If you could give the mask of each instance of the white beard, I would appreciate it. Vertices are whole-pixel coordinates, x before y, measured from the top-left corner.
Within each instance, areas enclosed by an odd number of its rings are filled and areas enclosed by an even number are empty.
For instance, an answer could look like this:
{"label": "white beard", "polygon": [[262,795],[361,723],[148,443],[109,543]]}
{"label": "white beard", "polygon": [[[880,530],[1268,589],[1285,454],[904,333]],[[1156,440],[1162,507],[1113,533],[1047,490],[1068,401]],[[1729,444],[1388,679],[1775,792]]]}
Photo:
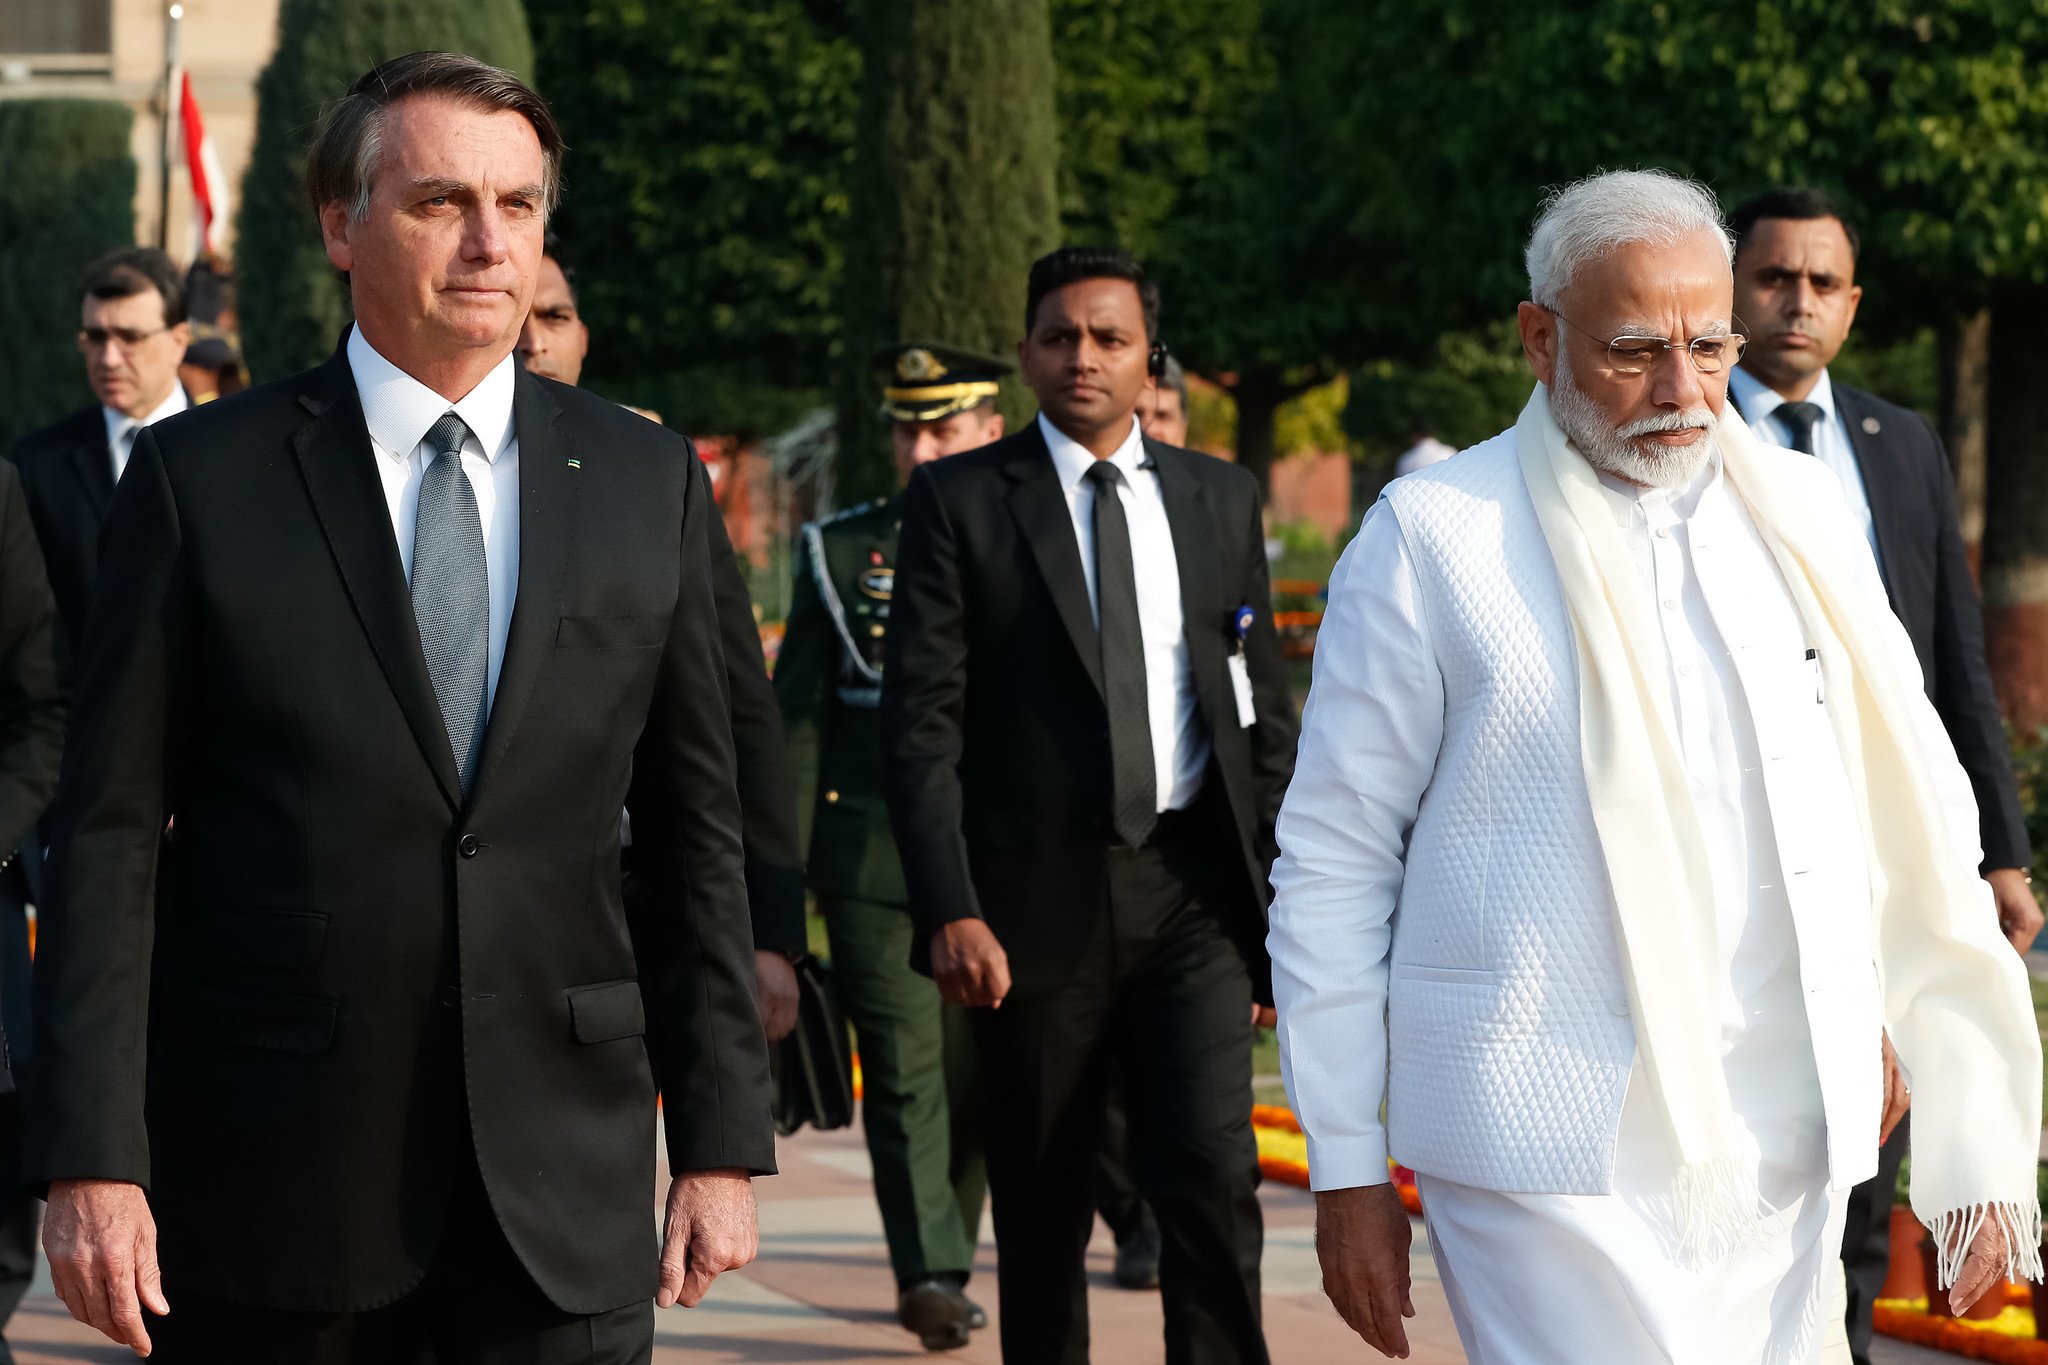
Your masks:
{"label": "white beard", "polygon": [[[1717,421],[1710,409],[1702,405],[1676,412],[1660,413],[1616,428],[1576,384],[1563,355],[1559,355],[1548,397],[1553,416],[1574,447],[1596,469],[1638,485],[1656,488],[1683,488],[1690,484],[1710,458]],[[1635,439],[1653,433],[1701,428],[1709,437],[1685,446],[1639,445]]]}

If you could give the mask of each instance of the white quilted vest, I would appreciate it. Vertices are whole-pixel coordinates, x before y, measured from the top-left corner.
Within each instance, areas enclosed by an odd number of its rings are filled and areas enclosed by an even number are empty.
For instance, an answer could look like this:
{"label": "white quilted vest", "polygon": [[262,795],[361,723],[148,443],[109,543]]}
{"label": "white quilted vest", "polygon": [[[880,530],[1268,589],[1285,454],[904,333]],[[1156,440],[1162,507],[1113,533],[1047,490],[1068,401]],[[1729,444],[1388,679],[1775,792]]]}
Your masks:
{"label": "white quilted vest", "polygon": [[[1636,1046],[1611,895],[1581,758],[1575,647],[1555,570],[1523,481],[1510,431],[1386,489],[1415,565],[1445,690],[1443,743],[1408,846],[1389,963],[1388,1145],[1396,1159],[1446,1180],[1494,1190],[1596,1195],[1610,1191],[1616,1140]],[[1875,1166],[1879,1010],[1859,841],[1836,824],[1816,837],[1805,810],[1847,816],[1839,762],[1827,725],[1786,730],[1768,710],[1762,714],[1773,815],[1787,874],[1836,1184],[1854,1183]]]}

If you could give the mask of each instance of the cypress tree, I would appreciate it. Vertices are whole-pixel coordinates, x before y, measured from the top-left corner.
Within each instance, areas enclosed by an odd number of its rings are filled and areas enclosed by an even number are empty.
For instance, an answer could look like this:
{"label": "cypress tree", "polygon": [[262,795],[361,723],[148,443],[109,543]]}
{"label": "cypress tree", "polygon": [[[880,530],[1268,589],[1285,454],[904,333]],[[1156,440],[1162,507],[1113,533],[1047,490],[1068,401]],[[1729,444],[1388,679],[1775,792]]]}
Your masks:
{"label": "cypress tree", "polygon": [[241,332],[247,361],[256,379],[274,378],[321,362],[351,319],[346,292],[328,259],[302,187],[306,145],[322,107],[343,94],[362,74],[383,61],[417,50],[461,51],[531,79],[533,48],[520,0],[283,0],[276,52],[259,79],[257,134],[244,184],[236,250]]}
{"label": "cypress tree", "polygon": [[89,400],[82,363],[71,341],[79,326],[78,284],[85,266],[102,253],[134,244],[137,169],[129,145],[133,113],[124,105],[109,101],[52,98],[0,101],[0,167],[5,169],[7,189],[0,197],[0,315],[7,323],[0,331],[0,452],[10,448],[17,439]]}
{"label": "cypress tree", "polygon": [[[1007,357],[1022,334],[1027,267],[1059,240],[1054,68],[1047,0],[979,0],[970,7],[944,0],[867,0],[857,22],[863,65],[841,369],[839,501],[885,493],[895,480],[877,412],[879,394],[868,360],[876,347],[906,339],[938,340]],[[1034,408],[1027,392],[1006,383],[1004,405],[1013,427]]]}

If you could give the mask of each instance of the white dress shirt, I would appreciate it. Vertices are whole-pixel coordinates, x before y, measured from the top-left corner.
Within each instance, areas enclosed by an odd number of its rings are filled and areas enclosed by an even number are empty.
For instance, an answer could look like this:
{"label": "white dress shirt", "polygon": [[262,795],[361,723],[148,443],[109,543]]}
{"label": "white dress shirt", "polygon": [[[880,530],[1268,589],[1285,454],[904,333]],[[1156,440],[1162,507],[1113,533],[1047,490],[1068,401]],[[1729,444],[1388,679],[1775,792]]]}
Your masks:
{"label": "white dress shirt", "polygon": [[132,451],[134,439],[141,428],[186,411],[192,405],[181,383],[174,383],[168,396],[144,418],[137,420],[118,410],[103,405],[103,419],[105,423],[114,481],[118,483],[124,472]]}
{"label": "white dress shirt", "polygon": [[[1110,459],[1123,473],[1120,495],[1129,528],[1147,684],[1148,712],[1155,769],[1156,809],[1185,809],[1199,793],[1212,745],[1201,719],[1184,627],[1176,550],[1156,472],[1147,466],[1141,429],[1134,418],[1130,434]],[[1041,414],[1037,420],[1054,462],[1074,527],[1091,608],[1100,627],[1094,539],[1094,486],[1085,477],[1097,461],[1091,452],[1062,433]]]}
{"label": "white dress shirt", "polygon": [[[1881,565],[1866,484],[1845,422],[1834,399],[1830,377],[1824,369],[1813,391],[1804,400],[1821,408],[1823,416],[1813,430],[1814,455],[1834,472],[1842,487],[1844,501]],[[1740,366],[1730,372],[1730,391],[1745,419],[1762,440],[1791,448],[1793,436],[1790,426],[1774,414],[1787,400]]]}
{"label": "white dress shirt", "polygon": [[462,451],[462,466],[476,498],[486,555],[490,611],[487,705],[495,696],[518,585],[520,514],[517,434],[513,426],[514,356],[509,355],[466,395],[453,404],[386,360],[353,327],[347,345],[347,358],[358,390],[404,573],[411,580],[418,498],[429,455],[421,443],[432,425],[452,409],[472,432]]}

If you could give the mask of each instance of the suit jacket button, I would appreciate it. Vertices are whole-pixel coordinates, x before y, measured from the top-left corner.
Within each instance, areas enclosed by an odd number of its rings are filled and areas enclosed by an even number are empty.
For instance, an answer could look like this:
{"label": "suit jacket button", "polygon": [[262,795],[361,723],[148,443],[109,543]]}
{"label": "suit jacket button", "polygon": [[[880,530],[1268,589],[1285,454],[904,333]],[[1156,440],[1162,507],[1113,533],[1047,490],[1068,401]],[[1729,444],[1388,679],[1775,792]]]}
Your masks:
{"label": "suit jacket button", "polygon": [[829,790],[824,794],[824,798],[827,803],[837,803],[840,798],[837,790]]}
{"label": "suit jacket button", "polygon": [[475,858],[481,847],[481,843],[474,834],[464,834],[459,841],[458,848],[460,856],[464,858]]}

